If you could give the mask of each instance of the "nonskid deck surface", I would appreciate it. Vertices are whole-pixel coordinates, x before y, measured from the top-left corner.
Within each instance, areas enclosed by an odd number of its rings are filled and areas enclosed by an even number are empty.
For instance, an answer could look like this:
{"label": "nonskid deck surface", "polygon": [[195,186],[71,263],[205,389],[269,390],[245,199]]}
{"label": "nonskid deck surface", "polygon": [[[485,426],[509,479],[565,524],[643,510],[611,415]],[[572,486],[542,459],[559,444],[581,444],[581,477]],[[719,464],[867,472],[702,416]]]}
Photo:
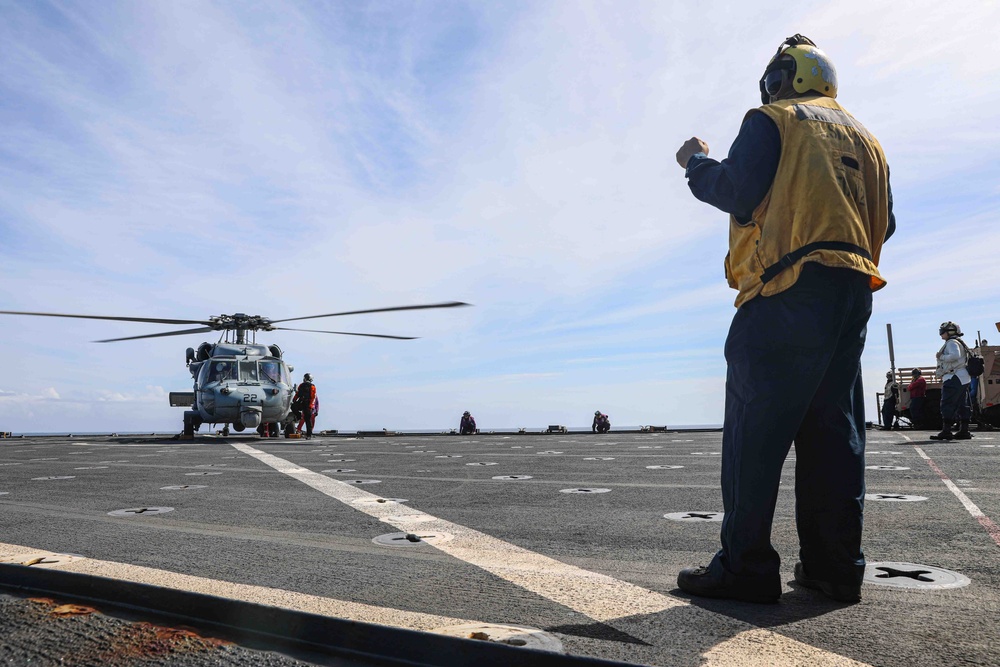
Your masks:
{"label": "nonskid deck surface", "polygon": [[929,666],[997,664],[1000,646],[1000,433],[977,433],[972,441],[941,444],[925,439],[929,433],[869,431],[865,551],[874,568],[859,605],[839,605],[791,582],[797,546],[794,522],[794,448],[783,472],[772,539],[781,556],[785,593],[775,606],[691,598],[675,588],[679,569],[707,562],[719,545],[721,433],[715,432],[387,437],[317,437],[311,440],[203,437],[190,442],[153,437],[53,437],[0,440],[0,561],[26,562],[32,554],[74,554],[37,565],[189,590],[421,631],[472,624],[500,624],[537,629],[568,653],[654,665],[757,664]]}

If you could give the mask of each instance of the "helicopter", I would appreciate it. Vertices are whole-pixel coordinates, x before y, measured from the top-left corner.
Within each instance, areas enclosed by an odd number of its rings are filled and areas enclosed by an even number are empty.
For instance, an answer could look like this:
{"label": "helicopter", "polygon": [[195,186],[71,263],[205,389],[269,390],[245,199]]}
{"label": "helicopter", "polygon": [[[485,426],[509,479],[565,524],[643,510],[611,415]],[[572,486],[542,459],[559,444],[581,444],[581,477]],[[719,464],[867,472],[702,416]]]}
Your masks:
{"label": "helicopter", "polygon": [[257,344],[257,331],[294,331],[414,341],[415,337],[365,333],[292,328],[276,324],[313,319],[384,312],[462,307],[471,304],[453,301],[449,302],[349,311],[273,320],[262,316],[240,313],[211,316],[206,320],[173,319],[11,311],[0,311],[0,314],[135,322],[178,325],[199,325],[195,328],[95,341],[102,343],[213,332],[223,332],[217,343],[202,342],[197,348],[186,348],[185,361],[194,383],[192,392],[169,392],[170,407],[185,407],[182,436],[190,440],[203,423],[223,425],[222,436],[230,435],[229,426],[238,433],[252,427],[262,434],[276,434],[280,428],[288,438],[295,430],[295,415],[291,407],[295,387],[290,376],[295,369],[284,361],[284,353],[277,344]]}

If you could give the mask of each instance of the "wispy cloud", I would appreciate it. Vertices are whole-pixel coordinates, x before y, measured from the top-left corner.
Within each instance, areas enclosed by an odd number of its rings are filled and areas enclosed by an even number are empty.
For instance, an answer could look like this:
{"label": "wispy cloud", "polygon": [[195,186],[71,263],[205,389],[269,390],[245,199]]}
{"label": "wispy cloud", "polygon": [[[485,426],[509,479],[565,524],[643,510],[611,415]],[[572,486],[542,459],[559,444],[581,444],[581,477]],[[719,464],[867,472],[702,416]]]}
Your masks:
{"label": "wispy cloud", "polygon": [[[423,339],[399,344],[308,334],[272,334],[298,369],[317,375],[329,424],[347,429],[382,422],[388,395],[405,391],[385,426],[433,427],[462,405],[506,426],[566,418],[616,395],[614,410],[634,423],[669,420],[696,387],[705,402],[703,422],[721,419],[724,339],[735,295],[724,286],[721,265],[727,244],[726,216],[692,199],[672,155],[681,141],[697,133],[723,156],[746,110],[758,104],[756,80],[779,40],[797,30],[813,37],[838,64],[842,100],[881,140],[891,160],[899,230],[882,255],[889,286],[877,296],[865,366],[876,381],[887,361],[881,332],[889,319],[898,333],[898,350],[914,355],[935,342],[916,333],[960,317],[968,329],[992,326],[992,248],[997,245],[999,106],[1000,53],[990,30],[1000,22],[1000,7],[986,2],[956,6],[920,0],[903,13],[888,0],[790,8],[786,3],[616,3],[287,3],[179,2],[164,3],[5,3],[0,35],[0,276],[0,302],[5,308],[195,318],[238,311],[281,317],[458,298],[477,304],[475,309],[352,318],[316,327],[409,334]],[[86,416],[69,398],[99,403],[109,429],[128,419],[179,425],[179,413],[146,386],[186,389],[191,383],[181,363],[187,338],[96,346],[85,341],[151,331],[135,324],[4,319],[8,345],[19,352],[0,390],[37,396],[54,385],[65,399],[46,403],[50,423],[71,427]],[[33,429],[39,417],[11,411],[6,428]],[[711,45],[690,26],[712,25]]]}

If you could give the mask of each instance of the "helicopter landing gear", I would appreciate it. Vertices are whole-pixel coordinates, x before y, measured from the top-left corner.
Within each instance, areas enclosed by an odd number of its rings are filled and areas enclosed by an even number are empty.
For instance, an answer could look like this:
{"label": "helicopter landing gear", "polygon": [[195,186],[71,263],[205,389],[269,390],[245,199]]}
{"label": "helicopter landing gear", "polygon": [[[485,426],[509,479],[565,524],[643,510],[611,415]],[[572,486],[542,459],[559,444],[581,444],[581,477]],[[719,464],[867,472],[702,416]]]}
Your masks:
{"label": "helicopter landing gear", "polygon": [[186,439],[193,439],[195,432],[201,423],[196,412],[192,411],[185,411],[183,419],[183,437]]}

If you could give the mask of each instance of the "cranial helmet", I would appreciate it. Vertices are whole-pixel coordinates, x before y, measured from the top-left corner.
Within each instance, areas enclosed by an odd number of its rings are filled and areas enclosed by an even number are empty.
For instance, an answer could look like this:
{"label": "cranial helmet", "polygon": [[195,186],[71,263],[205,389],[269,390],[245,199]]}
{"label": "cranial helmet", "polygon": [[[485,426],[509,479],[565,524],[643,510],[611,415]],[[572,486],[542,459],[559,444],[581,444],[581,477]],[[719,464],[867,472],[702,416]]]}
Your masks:
{"label": "cranial helmet", "polygon": [[799,33],[784,40],[770,61],[759,83],[762,103],[768,104],[772,95],[776,94],[781,88],[783,77],[782,71],[788,71],[791,78],[793,89],[800,94],[812,91],[831,98],[837,98],[838,86],[836,69],[825,53],[821,50],[809,39]]}
{"label": "cranial helmet", "polygon": [[599,411],[595,411],[595,416],[600,416],[602,413],[598,410]]}
{"label": "cranial helmet", "polygon": [[470,416],[470,412],[469,411],[465,411],[463,414],[463,416]]}
{"label": "cranial helmet", "polygon": [[886,374],[886,378],[888,379],[892,379],[893,377],[893,373],[892,371],[888,371]]}
{"label": "cranial helmet", "polygon": [[942,323],[939,328],[939,335],[942,335],[946,333],[960,337],[964,335],[959,327],[956,323],[949,321]]}
{"label": "cranial helmet", "polygon": [[922,373],[919,368],[915,368],[911,371],[911,375],[915,377],[918,377],[922,375]]}
{"label": "cranial helmet", "polygon": [[303,377],[303,381],[307,382],[311,382],[313,378],[311,374],[309,373],[305,373]]}

